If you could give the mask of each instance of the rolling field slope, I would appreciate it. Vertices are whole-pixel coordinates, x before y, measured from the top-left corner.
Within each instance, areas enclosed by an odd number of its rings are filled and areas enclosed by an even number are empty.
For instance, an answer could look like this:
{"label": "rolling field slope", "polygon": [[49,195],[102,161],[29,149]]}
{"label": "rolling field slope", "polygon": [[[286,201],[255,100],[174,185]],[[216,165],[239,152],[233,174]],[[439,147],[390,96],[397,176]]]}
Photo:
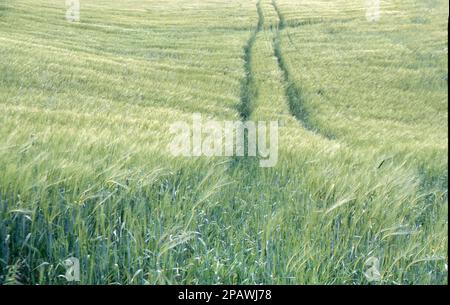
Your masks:
{"label": "rolling field slope", "polygon": [[[80,284],[91,284],[447,284],[448,240],[448,137],[447,0],[381,1],[381,20],[371,23],[365,17],[364,1],[224,0],[120,0],[81,0],[80,22],[67,22],[64,0],[0,0],[0,284],[20,282],[30,284],[65,284],[63,261],[70,256],[80,259]],[[256,157],[187,158],[171,156],[167,147],[171,140],[170,125],[178,121],[191,122],[193,112],[218,120],[279,121],[279,160],[275,168],[259,168]],[[365,275],[371,259],[379,260],[379,277],[373,282]]]}

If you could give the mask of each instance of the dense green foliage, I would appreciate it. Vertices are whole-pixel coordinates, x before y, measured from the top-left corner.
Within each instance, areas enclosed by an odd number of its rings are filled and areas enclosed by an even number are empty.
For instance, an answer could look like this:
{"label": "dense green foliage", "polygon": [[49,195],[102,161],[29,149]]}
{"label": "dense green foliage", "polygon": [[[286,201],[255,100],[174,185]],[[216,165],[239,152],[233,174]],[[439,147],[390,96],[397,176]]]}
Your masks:
{"label": "dense green foliage", "polygon": [[[379,22],[366,21],[363,1],[225,0],[120,0],[81,0],[81,22],[66,22],[64,0],[0,0],[0,283],[65,284],[63,260],[74,255],[81,260],[81,284],[194,284],[231,283],[344,284],[367,284],[365,263],[370,256],[380,259],[381,284],[447,284],[448,249],[448,107],[447,32],[448,2],[443,0],[411,0],[382,2]],[[218,120],[278,120],[280,124],[280,160],[275,168],[260,168],[254,158],[175,158],[168,153],[169,125],[177,121],[191,121],[193,111]]]}

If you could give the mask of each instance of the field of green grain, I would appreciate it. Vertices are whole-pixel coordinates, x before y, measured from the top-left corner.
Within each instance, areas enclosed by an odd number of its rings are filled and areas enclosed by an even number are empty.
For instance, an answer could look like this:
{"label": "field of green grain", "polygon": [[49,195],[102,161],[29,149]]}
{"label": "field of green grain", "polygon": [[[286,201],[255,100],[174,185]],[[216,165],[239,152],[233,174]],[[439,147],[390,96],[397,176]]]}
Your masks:
{"label": "field of green grain", "polygon": [[[365,1],[337,0],[81,0],[80,22],[66,21],[67,7],[64,0],[0,0],[0,284],[437,284],[448,284],[448,32],[447,28],[449,5],[445,0],[384,0],[380,6],[380,21],[367,21]],[[261,168],[253,157],[173,157],[166,148],[172,139],[170,125],[178,121],[191,121],[193,112],[217,120],[279,121],[279,160],[274,168]],[[71,256],[80,260],[80,282],[67,282],[63,261]],[[376,280],[366,277],[372,259],[379,261]]]}

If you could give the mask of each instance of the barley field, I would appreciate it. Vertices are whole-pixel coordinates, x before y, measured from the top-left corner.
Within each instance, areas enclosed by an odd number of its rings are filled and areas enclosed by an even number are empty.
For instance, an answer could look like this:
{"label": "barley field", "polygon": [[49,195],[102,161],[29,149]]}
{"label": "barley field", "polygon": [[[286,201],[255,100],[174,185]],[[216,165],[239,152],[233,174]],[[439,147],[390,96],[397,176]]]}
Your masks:
{"label": "barley field", "polygon": [[[116,0],[80,0],[80,21],[67,21],[65,0],[0,0],[0,284],[407,284],[448,284],[448,27],[448,0],[381,0],[379,21],[366,18],[366,0]],[[167,148],[172,139],[169,126],[178,121],[191,122],[193,112],[218,121],[275,121],[279,122],[278,161],[275,167],[261,168],[253,157],[184,157],[171,155]],[[66,281],[64,259],[78,257],[81,275],[78,282]]]}

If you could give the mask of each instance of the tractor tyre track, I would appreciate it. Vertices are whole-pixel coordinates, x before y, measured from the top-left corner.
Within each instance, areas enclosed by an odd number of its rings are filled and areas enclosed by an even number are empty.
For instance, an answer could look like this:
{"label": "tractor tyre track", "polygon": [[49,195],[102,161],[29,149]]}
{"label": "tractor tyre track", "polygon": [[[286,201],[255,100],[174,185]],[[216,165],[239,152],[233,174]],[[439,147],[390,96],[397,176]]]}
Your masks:
{"label": "tractor tyre track", "polygon": [[282,72],[285,85],[285,94],[291,114],[302,124],[305,129],[318,134],[328,139],[335,139],[336,137],[333,133],[327,130],[324,130],[311,120],[309,111],[305,105],[304,99],[302,95],[302,90],[297,85],[293,79],[287,65],[281,49],[281,33],[286,27],[286,21],[277,4],[276,0],[272,0],[272,5],[278,17],[278,26],[275,30],[275,33],[273,43],[274,54],[277,60],[279,68]]}
{"label": "tractor tyre track", "polygon": [[238,106],[238,110],[241,120],[245,121],[250,117],[253,110],[254,105],[253,104],[256,98],[257,94],[257,90],[254,78],[254,74],[252,70],[252,52],[258,33],[262,30],[264,22],[264,18],[260,2],[259,0],[257,4],[258,22],[256,26],[249,39],[244,47],[244,65],[245,77],[242,81],[241,85],[240,102]]}

